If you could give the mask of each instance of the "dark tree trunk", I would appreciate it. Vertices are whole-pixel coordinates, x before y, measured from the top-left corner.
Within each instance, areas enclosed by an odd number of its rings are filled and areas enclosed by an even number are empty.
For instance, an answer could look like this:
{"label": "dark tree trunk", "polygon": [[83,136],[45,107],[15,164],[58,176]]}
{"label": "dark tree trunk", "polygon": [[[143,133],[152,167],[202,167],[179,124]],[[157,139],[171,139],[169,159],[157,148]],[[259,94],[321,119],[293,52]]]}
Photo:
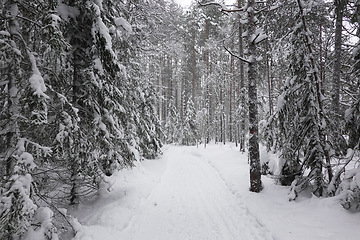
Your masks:
{"label": "dark tree trunk", "polygon": [[249,54],[248,77],[248,86],[249,108],[249,129],[250,133],[249,138],[250,178],[250,191],[255,192],[260,192],[262,189],[260,160],[258,138],[258,115],[257,102],[258,104],[257,95],[256,66],[256,47],[255,40],[252,39],[252,37],[255,33],[255,13],[254,15],[255,0],[249,0],[248,3],[248,50]]}
{"label": "dark tree trunk", "polygon": [[[229,141],[232,142],[233,142],[233,111],[232,107],[233,103],[233,94],[234,76],[234,56],[231,55],[230,60],[230,74],[229,93]],[[233,48],[233,40],[232,42],[232,50]]]}
{"label": "dark tree trunk", "polygon": [[[238,94],[239,98],[240,96],[240,106],[244,109],[245,109],[245,100],[246,102],[245,93],[245,84],[244,69],[244,65],[243,61],[239,60],[240,83],[239,85]],[[240,114],[239,138],[240,150],[241,152],[245,152],[245,121],[246,117],[244,113],[245,111],[243,110]],[[242,57],[244,53],[243,48],[243,40],[242,36],[243,32],[243,26],[241,22],[241,17],[239,14],[239,56]],[[238,7],[240,8],[242,5],[242,0],[238,0]]]}
{"label": "dark tree trunk", "polygon": [[335,27],[335,56],[333,70],[333,75],[332,98],[332,109],[337,119],[340,114],[339,108],[340,94],[340,86],[341,64],[341,56],[342,34],[342,30],[343,12],[347,1],[345,0],[334,0],[335,10],[335,16],[336,20]]}

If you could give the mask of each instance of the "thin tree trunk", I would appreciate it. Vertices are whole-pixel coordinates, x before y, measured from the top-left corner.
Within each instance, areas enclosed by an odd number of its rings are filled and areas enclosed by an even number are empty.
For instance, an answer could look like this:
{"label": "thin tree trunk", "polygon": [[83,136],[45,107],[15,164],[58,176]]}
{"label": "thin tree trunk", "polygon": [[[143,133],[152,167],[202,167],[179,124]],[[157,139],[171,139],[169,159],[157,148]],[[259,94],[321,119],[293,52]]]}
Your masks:
{"label": "thin tree trunk", "polygon": [[[8,99],[7,100],[7,119],[9,119],[9,128],[10,128],[6,134],[6,156],[5,154],[6,167],[5,171],[6,177],[11,177],[15,163],[14,159],[12,156],[16,150],[17,142],[20,136],[20,131],[17,119],[15,116],[19,115],[20,112],[19,95],[20,94],[16,84],[17,80],[17,75],[20,71],[19,66],[20,65],[16,58],[18,56],[14,57],[13,62],[9,64],[9,68],[7,70],[7,76],[8,81],[7,92]],[[14,14],[8,21],[8,29],[13,31],[9,31],[11,34],[11,38],[14,42],[17,45],[16,41],[20,38],[17,35],[19,31],[19,25]],[[9,1],[9,7],[17,10],[18,6],[16,1]],[[13,46],[15,49],[17,46]]]}
{"label": "thin tree trunk", "polygon": [[157,103],[158,110],[158,114],[160,122],[161,122],[162,118],[162,101],[161,97],[162,93],[162,58],[160,55],[159,64],[159,71],[157,81],[157,91],[160,98],[158,98],[158,105]]}
{"label": "thin tree trunk", "polygon": [[[209,126],[211,121],[210,118],[211,117],[210,114],[211,109],[210,90],[209,82],[208,81],[206,84],[206,104],[207,110],[206,129],[205,144],[209,143],[210,139],[210,135],[209,130],[210,126]],[[210,62],[210,54],[209,49],[206,49],[205,52],[206,72],[206,76],[207,82],[209,79],[211,69]],[[205,23],[205,34],[206,42],[209,38],[210,26],[208,18]]]}
{"label": "thin tree trunk", "polygon": [[332,98],[332,109],[337,119],[340,114],[339,104],[340,96],[340,85],[341,63],[341,59],[342,31],[342,23],[344,6],[347,2],[343,0],[334,0],[335,10],[336,23],[335,24],[335,56],[333,70],[333,75]]}
{"label": "thin tree trunk", "polygon": [[8,118],[11,122],[10,125],[10,129],[6,135],[6,149],[7,149],[5,157],[6,161],[6,176],[9,177],[12,175],[14,164],[14,159],[11,157],[16,149],[17,139],[18,141],[20,131],[19,128],[18,123],[15,119],[14,116],[18,115],[20,111],[19,112],[19,107],[18,90],[16,86],[16,80],[14,75],[14,71],[13,67],[18,67],[13,65],[9,70],[8,77],[8,103],[7,107],[8,113]]}
{"label": "thin tree trunk", "polygon": [[162,64],[161,62],[162,69],[161,80],[162,94],[161,92],[162,100],[162,120],[165,124],[166,120],[165,118],[166,112],[166,95],[167,89],[165,89],[166,85],[166,56],[163,56],[162,59]]}
{"label": "thin tree trunk", "polygon": [[267,73],[268,91],[269,110],[269,114],[271,117],[272,113],[273,106],[272,101],[272,84],[270,74],[270,68],[269,51],[269,41],[267,41],[266,46],[266,59]]}
{"label": "thin tree trunk", "polygon": [[[71,166],[71,175],[70,180],[71,184],[70,195],[70,205],[74,205],[78,203],[78,199],[77,188],[78,188],[77,183],[78,173],[79,171],[78,167],[79,167],[77,163],[78,159],[72,159]],[[76,107],[79,103],[78,104],[79,87],[79,70],[80,72],[77,56],[77,51],[76,49],[73,55],[73,74],[72,95],[72,104]]]}
{"label": "thin tree trunk", "polygon": [[181,83],[180,100],[180,116],[182,123],[184,119],[184,103],[185,97],[184,99],[185,91],[185,78],[183,77],[182,76]]}
{"label": "thin tree trunk", "polygon": [[[246,99],[245,98],[245,85],[244,68],[244,64],[240,59],[239,62],[240,82],[238,91],[238,95],[240,98],[240,105],[243,110],[240,114],[240,119],[239,134],[240,132],[239,138],[240,150],[241,152],[245,152],[245,119],[246,117],[244,113]],[[243,57],[244,53],[243,48],[243,40],[242,36],[243,32],[242,28],[243,28],[241,21],[241,16],[239,15],[239,43],[238,41],[239,47],[239,57]],[[238,0],[238,7],[240,8],[242,5],[242,0]]]}
{"label": "thin tree trunk", "polygon": [[196,43],[196,33],[194,30],[192,38],[193,43],[192,46],[192,79],[192,98],[195,104],[196,94],[196,51],[195,47]]}
{"label": "thin tree trunk", "polygon": [[248,12],[248,50],[249,54],[248,77],[248,87],[249,109],[249,130],[250,134],[249,139],[250,181],[250,191],[255,192],[259,192],[262,190],[261,173],[260,159],[258,139],[258,121],[257,96],[256,61],[256,47],[255,40],[252,39],[252,37],[255,33],[255,15],[254,11],[255,4],[255,0],[249,0],[247,12]]}
{"label": "thin tree trunk", "polygon": [[[233,140],[233,118],[233,111],[232,107],[233,101],[233,92],[234,74],[234,57],[232,54],[230,57],[230,74],[229,93],[229,141],[232,142]],[[233,48],[233,39],[232,41],[232,50]]]}
{"label": "thin tree trunk", "polygon": [[319,54],[320,71],[320,72],[321,92],[324,93],[324,91],[323,84],[324,84],[323,80],[324,80],[323,76],[324,72],[323,67],[323,56],[322,58],[323,52],[323,48],[322,44],[323,46],[322,33],[322,22],[320,22],[320,34],[319,41],[320,39]]}

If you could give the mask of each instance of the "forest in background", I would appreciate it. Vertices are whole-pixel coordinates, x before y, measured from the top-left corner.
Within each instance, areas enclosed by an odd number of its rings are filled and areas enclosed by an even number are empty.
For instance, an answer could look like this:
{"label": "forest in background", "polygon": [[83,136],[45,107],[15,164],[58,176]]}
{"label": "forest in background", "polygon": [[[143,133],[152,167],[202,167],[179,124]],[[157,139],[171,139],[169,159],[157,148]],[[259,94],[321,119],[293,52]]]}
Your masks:
{"label": "forest in background", "polygon": [[[82,197],[90,196],[106,186],[106,177],[119,170],[133,166],[133,162],[144,158],[151,159],[161,154],[162,143],[206,146],[211,141],[218,143],[235,142],[241,152],[249,151],[251,191],[261,192],[261,174],[273,174],[279,184],[291,186],[291,198],[295,199],[304,189],[309,189],[318,197],[342,196],[342,206],[352,211],[360,211],[360,170],[359,160],[360,120],[360,98],[358,29],[360,20],[360,0],[298,0],[236,1],[232,7],[219,2],[209,1],[194,2],[186,11],[173,1],[155,0],[38,0],[30,1],[2,0],[0,24],[0,174],[1,178],[0,225],[0,239],[23,239],[29,230],[41,228],[47,239],[55,239],[71,229],[75,223],[63,207],[78,204]],[[280,157],[280,172],[270,172],[265,162],[260,164],[259,143],[266,145],[269,151],[277,152]]]}

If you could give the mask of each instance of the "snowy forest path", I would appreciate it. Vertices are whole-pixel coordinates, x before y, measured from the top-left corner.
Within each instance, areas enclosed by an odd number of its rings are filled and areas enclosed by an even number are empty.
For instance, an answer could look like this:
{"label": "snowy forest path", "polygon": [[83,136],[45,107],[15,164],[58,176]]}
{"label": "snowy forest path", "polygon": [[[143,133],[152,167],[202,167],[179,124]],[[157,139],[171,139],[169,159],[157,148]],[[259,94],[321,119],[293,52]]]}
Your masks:
{"label": "snowy forest path", "polygon": [[254,240],[273,239],[267,230],[257,222],[257,221],[249,212],[241,200],[233,194],[217,171],[206,159],[197,152],[192,151],[187,148],[169,147],[161,158],[166,160],[166,165],[165,169],[162,173],[161,180],[157,186],[155,186],[148,198],[141,204],[142,211],[139,211],[139,215],[133,217],[130,223],[124,231],[125,235],[134,240],[150,239],[165,240],[205,239],[214,240],[239,240],[243,239],[250,240]]}

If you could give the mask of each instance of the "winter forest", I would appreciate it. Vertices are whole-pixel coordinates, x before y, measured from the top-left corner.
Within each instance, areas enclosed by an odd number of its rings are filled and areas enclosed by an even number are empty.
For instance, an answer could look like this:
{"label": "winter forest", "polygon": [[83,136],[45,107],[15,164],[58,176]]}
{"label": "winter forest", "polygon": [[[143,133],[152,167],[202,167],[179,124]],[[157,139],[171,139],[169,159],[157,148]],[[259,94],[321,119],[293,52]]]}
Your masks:
{"label": "winter forest", "polygon": [[[161,157],[164,145],[195,146],[206,150],[209,144],[225,145],[232,144],[248,158],[249,191],[257,193],[263,191],[262,176],[269,175],[279,186],[289,186],[289,201],[294,201],[304,190],[319,198],[338,198],[341,206],[349,212],[360,212],[360,83],[360,0],[235,0],[231,3],[220,0],[197,0],[185,9],[172,0],[0,0],[0,240],[33,240],[35,232],[38,240],[73,239],[80,223],[66,210],[109,187],[108,177],[117,172],[136,167],[136,162]],[[278,169],[274,170],[268,161],[261,160],[259,146],[278,156]]]}

